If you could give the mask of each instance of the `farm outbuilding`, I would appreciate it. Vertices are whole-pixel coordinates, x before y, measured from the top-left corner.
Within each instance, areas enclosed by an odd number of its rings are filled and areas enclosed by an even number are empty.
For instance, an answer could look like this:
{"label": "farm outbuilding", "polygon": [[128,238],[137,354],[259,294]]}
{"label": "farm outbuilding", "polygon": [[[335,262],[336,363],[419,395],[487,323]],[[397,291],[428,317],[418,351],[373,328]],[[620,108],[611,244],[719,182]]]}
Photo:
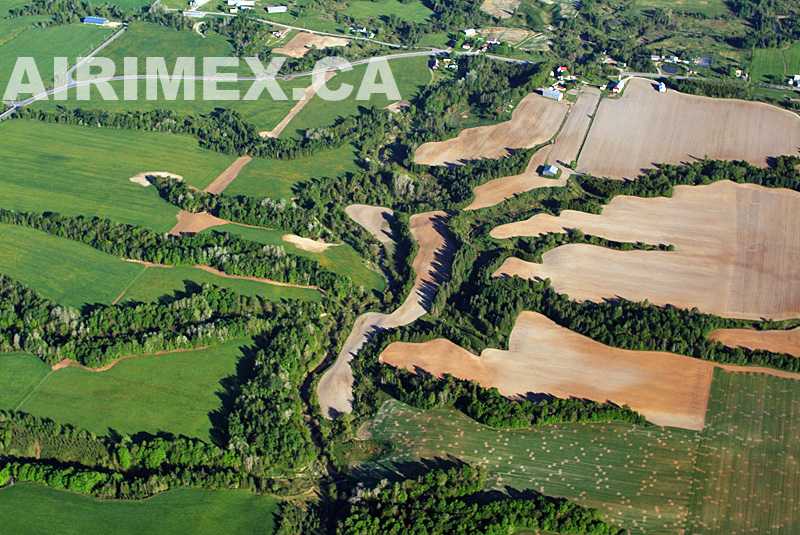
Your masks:
{"label": "farm outbuilding", "polygon": [[288,11],[288,7],[286,6],[268,6],[267,8],[267,12],[270,13],[283,13]]}
{"label": "farm outbuilding", "polygon": [[474,28],[470,28],[462,30],[466,37],[470,37],[475,36],[477,32],[476,31]]}
{"label": "farm outbuilding", "polygon": [[97,17],[85,17],[83,21],[83,23],[87,24],[100,25],[105,25],[108,21],[108,19]]}
{"label": "farm outbuilding", "polygon": [[660,82],[658,86],[658,91],[661,93],[665,93],[667,89],[665,84],[664,82]]}
{"label": "farm outbuilding", "polygon": [[559,171],[558,167],[557,167],[553,165],[547,165],[542,172],[542,175],[546,177],[555,178],[557,175]]}
{"label": "farm outbuilding", "polygon": [[554,100],[561,101],[563,97],[563,95],[559,90],[555,89],[550,89],[544,88],[546,89],[542,89],[542,95],[546,97]]}

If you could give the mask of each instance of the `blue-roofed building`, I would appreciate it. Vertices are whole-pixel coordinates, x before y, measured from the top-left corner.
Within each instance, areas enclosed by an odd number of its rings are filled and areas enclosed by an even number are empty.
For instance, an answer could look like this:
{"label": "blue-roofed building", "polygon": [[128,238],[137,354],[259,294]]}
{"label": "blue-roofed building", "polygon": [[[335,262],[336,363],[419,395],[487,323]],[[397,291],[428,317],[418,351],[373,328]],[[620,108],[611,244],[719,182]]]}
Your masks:
{"label": "blue-roofed building", "polygon": [[83,21],[85,24],[104,25],[108,22],[108,19],[97,17],[85,17]]}
{"label": "blue-roofed building", "polygon": [[552,165],[549,165],[545,166],[542,172],[543,176],[552,178],[556,177],[559,171],[559,170],[556,166]]}

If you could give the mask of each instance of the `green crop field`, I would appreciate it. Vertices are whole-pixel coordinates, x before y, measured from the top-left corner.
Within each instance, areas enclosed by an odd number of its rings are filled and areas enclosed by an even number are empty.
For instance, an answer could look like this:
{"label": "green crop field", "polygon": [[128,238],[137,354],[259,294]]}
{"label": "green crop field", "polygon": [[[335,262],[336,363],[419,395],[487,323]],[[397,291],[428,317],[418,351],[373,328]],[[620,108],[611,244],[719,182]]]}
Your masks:
{"label": "green crop field", "polygon": [[[18,57],[33,57],[45,87],[53,87],[54,57],[67,57],[70,65],[74,65],[76,57],[86,55],[112,35],[113,31],[108,28],[81,24],[60,26],[45,28],[29,28],[20,32],[25,27],[30,25],[32,21],[27,18],[17,19],[2,22],[4,29],[18,32],[17,35],[0,46],[0,86],[4,94]],[[31,96],[21,94],[17,100]]]}
{"label": "green crop field", "polygon": [[289,198],[293,196],[293,187],[300,182],[315,178],[328,177],[332,178],[340,176],[348,172],[355,172],[358,168],[355,162],[355,149],[351,145],[342,148],[324,151],[307,158],[291,160],[263,159],[253,159],[240,173],[236,179],[226,188],[225,193],[233,195],[244,195],[256,197],[268,197],[274,199]]}
{"label": "green crop field", "polygon": [[[99,92],[93,90],[90,100],[77,100],[74,90],[69,93],[69,99],[65,101],[49,99],[39,101],[31,105],[31,108],[55,112],[59,106],[115,112],[149,111],[165,109],[173,110],[178,113],[188,115],[209,113],[218,108],[232,108],[241,113],[246,120],[261,130],[271,130],[281,121],[296,103],[292,93],[294,88],[306,88],[310,83],[310,77],[300,77],[285,81],[278,81],[279,85],[286,96],[286,100],[274,100],[265,89],[257,100],[243,100],[253,82],[241,82],[219,85],[220,90],[238,90],[242,100],[234,101],[206,100],[203,95],[202,82],[196,82],[194,100],[185,100],[182,85],[175,99],[167,100],[160,85],[157,90],[157,99],[147,100],[147,81],[143,80],[138,81],[137,100],[124,100],[124,82],[109,83],[119,100],[105,100],[100,97]],[[172,69],[171,63],[168,67]]]}
{"label": "green crop field", "polygon": [[152,267],[146,268],[127,290],[121,302],[144,302],[155,301],[162,296],[183,292],[187,289],[187,285],[198,285],[206,283],[221,287],[229,288],[243,295],[252,296],[257,296],[274,301],[297,299],[313,301],[320,301],[321,295],[317,290],[279,286],[255,281],[229,278],[210,273],[197,268],[182,266],[170,268]]}
{"label": "green crop field", "polygon": [[[2,18],[6,16],[6,12],[0,7],[0,47],[9,41],[18,36],[22,32],[40,22],[44,22],[48,20],[49,16],[30,16],[10,18]],[[2,6],[6,9],[10,9],[13,7],[19,7],[27,2],[14,2],[15,6]],[[3,49],[0,48],[0,55],[3,55]],[[8,50],[4,53],[8,54]],[[11,74],[9,72],[3,74]],[[3,92],[6,90],[3,87]]]}
{"label": "green crop field", "polygon": [[[327,101],[317,96],[313,97],[285,129],[281,137],[299,136],[302,131],[309,128],[327,126],[333,124],[340,118],[358,114],[360,108],[367,108],[373,106],[384,107],[395,101],[387,99],[385,94],[373,94],[369,100],[360,101],[356,99],[367,66],[360,65],[347,72],[339,72],[326,85],[335,92],[343,83],[352,84],[353,90],[347,98],[337,102]],[[414,57],[387,61],[390,67],[402,99],[411,99],[417,92],[419,88],[427,85],[431,78],[427,57]]]}
{"label": "green crop field", "polygon": [[583,505],[597,508],[615,522],[635,533],[674,535],[682,529],[687,512],[691,479],[697,447],[696,433],[673,428],[650,427],[646,428],[619,423],[593,424],[556,424],[530,429],[498,430],[477,424],[458,412],[446,410],[424,411],[390,400],[383,405],[370,427],[374,438],[391,441],[397,450],[370,466],[378,479],[396,470],[402,472],[406,464],[425,459],[457,459],[486,466],[491,474],[487,486],[490,490],[531,489],[548,495],[566,497]]}
{"label": "green crop field", "polygon": [[734,533],[795,534],[800,526],[800,462],[796,448],[800,440],[800,380],[781,378],[763,374],[731,373],[717,369],[715,373],[707,414],[698,452],[688,533],[726,535]]}
{"label": "green crop field", "polygon": [[785,50],[777,49],[755,49],[752,65],[752,81],[756,83],[767,83],[781,85],[786,85],[786,79],[791,76],[800,74],[800,42],[796,42],[789,48]]}
{"label": "green crop field", "polygon": [[52,211],[70,215],[95,215],[123,222],[166,231],[174,226],[177,208],[163,201],[153,187],[146,187],[130,182],[129,178],[140,172],[165,171],[183,175],[188,183],[203,189],[234,161],[233,157],[201,149],[194,138],[169,134],[49,124],[24,120],[10,120],[0,123],[0,159],[3,163],[3,179],[0,183],[0,208],[37,212]]}
{"label": "green crop field", "polygon": [[244,239],[268,245],[283,247],[287,253],[313,258],[330,271],[349,277],[358,285],[364,286],[364,288],[382,291],[385,287],[385,279],[377,272],[366,267],[363,260],[351,246],[344,244],[331,247],[320,253],[316,253],[303,250],[288,242],[283,241],[282,237],[287,232],[278,230],[275,231],[232,224],[211,227],[203,232],[228,232],[240,235]]}
{"label": "green crop field", "polygon": [[356,0],[352,4],[344,13],[355,19],[367,19],[380,18],[392,15],[407,21],[421,23],[425,22],[433,13],[429,8],[420,1],[404,3],[394,0],[382,0],[377,2]]}
{"label": "green crop field", "polygon": [[218,535],[222,533],[234,533],[238,535],[271,535],[275,528],[275,516],[278,512],[278,501],[274,498],[256,495],[241,491],[178,490],[166,492],[144,501],[103,501],[30,483],[23,483],[0,489],[0,516],[3,520],[3,532],[17,535],[34,535],[56,532],[60,535],[174,535],[180,533],[190,533],[194,535]]}
{"label": "green crop field", "polygon": [[69,239],[57,237],[40,231],[20,226],[0,224],[0,273],[7,275],[35,290],[41,295],[63,305],[79,308],[87,304],[101,303],[110,305],[120,294],[144,269],[142,265],[130,263]]}
{"label": "green crop field", "polygon": [[25,398],[47,375],[50,371],[49,367],[39,359],[25,353],[0,353],[0,402],[0,409],[15,409]]}
{"label": "green crop field", "polygon": [[[210,440],[210,413],[220,408],[221,402],[217,393],[223,391],[219,381],[235,372],[236,363],[242,355],[242,348],[250,344],[248,340],[230,342],[206,349],[137,357],[121,361],[107,371],[96,372],[70,366],[50,373],[18,408],[24,412],[85,428],[99,435],[106,435],[110,428],[120,433],[132,434],[141,431],[154,434],[164,432]],[[30,375],[17,375],[16,380],[23,384],[30,384],[41,375],[41,370],[34,363],[38,358],[29,354],[30,364],[21,364],[18,358],[11,359],[0,358],[0,377],[8,377],[12,373]]]}

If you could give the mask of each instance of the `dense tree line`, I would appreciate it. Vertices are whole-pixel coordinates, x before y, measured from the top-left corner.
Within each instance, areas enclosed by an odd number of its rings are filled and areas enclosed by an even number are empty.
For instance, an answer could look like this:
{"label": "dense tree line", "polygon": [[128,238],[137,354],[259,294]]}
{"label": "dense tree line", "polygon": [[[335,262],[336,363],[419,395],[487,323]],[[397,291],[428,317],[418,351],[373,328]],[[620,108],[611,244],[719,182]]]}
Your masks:
{"label": "dense tree line", "polygon": [[665,83],[669,88],[687,94],[707,96],[717,98],[727,98],[749,100],[753,100],[753,91],[749,83],[730,80],[690,79],[686,79],[662,78],[660,81]]}
{"label": "dense tree line", "polygon": [[580,229],[574,228],[565,233],[549,233],[543,236],[527,237],[516,238],[510,242],[509,254],[529,262],[542,263],[542,257],[544,253],[567,244],[588,244],[620,251],[642,250],[647,251],[674,251],[674,246],[665,244],[653,245],[640,242],[619,242],[596,236],[586,235]]}
{"label": "dense tree line", "polygon": [[486,468],[463,466],[446,470],[431,470],[417,477],[394,483],[383,481],[373,488],[356,487],[337,530],[337,535],[373,535],[395,533],[414,535],[449,535],[457,533],[467,535],[503,535],[525,529],[540,530],[555,533],[595,535],[613,535],[625,533],[621,528],[605,522],[596,510],[585,508],[567,500],[538,495],[531,499],[503,499],[481,503],[476,496],[483,488],[487,475]]}
{"label": "dense tree line", "polygon": [[287,255],[283,248],[260,244],[245,240],[234,234],[222,232],[179,236],[165,235],[147,228],[116,223],[110,220],[94,217],[70,217],[52,213],[44,214],[23,213],[0,209],[0,222],[33,228],[60,237],[71,239],[117,257],[168,265],[201,265],[210,266],[230,275],[253,276],[287,283],[316,286],[335,296],[341,297],[351,291],[359,292],[350,279],[330,272],[313,259],[296,255]]}
{"label": "dense tree line", "polygon": [[9,10],[9,18],[36,15],[52,15],[52,19],[46,24],[52,26],[78,23],[88,16],[95,16],[115,20],[120,20],[124,14],[114,3],[103,2],[95,5],[88,1],[70,0],[33,0],[31,3]]}

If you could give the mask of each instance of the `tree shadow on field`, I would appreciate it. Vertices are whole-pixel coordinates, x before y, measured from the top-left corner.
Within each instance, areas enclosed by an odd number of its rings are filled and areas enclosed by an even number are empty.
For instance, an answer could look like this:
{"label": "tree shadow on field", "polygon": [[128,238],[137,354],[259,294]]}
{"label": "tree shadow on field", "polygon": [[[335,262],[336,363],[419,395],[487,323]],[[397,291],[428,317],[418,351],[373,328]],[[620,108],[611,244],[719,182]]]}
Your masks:
{"label": "tree shadow on field", "polygon": [[353,477],[366,483],[376,483],[382,479],[386,479],[393,482],[415,478],[433,470],[444,470],[468,466],[465,462],[454,456],[448,455],[444,457],[437,457],[412,461],[401,461],[387,462],[377,461],[368,465],[352,468],[351,473]]}

